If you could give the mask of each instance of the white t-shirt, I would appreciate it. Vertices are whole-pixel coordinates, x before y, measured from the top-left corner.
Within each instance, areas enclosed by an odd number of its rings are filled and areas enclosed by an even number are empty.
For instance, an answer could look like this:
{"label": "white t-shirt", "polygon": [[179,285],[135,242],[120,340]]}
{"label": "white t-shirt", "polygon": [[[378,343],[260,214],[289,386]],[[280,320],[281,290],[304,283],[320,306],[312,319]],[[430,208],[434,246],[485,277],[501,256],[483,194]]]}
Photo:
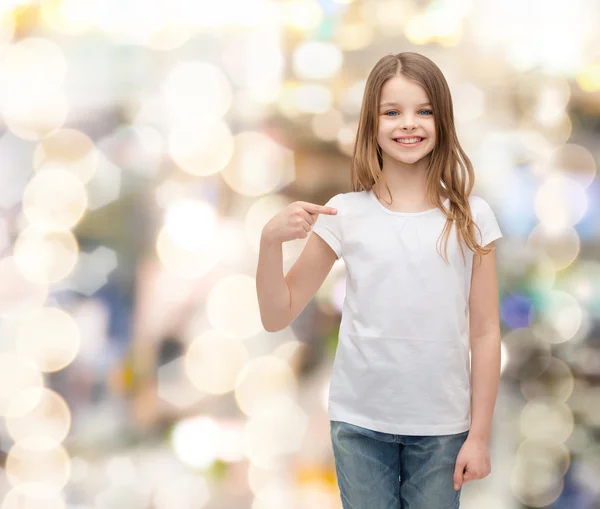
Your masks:
{"label": "white t-shirt", "polygon": [[[470,429],[470,348],[468,315],[473,253],[464,246],[466,265],[463,261],[453,226],[448,241],[449,266],[436,251],[436,243],[447,219],[438,208],[416,213],[392,212],[382,205],[371,190],[338,194],[330,199],[326,205],[338,209],[337,215],[319,215],[312,231],[325,240],[345,264],[347,276],[345,297],[329,392],[328,412],[330,420],[339,420],[381,432],[410,435],[439,435],[459,433]],[[481,197],[471,196],[469,200],[474,221],[482,231],[475,230],[477,240],[485,246],[502,235],[492,209]]]}

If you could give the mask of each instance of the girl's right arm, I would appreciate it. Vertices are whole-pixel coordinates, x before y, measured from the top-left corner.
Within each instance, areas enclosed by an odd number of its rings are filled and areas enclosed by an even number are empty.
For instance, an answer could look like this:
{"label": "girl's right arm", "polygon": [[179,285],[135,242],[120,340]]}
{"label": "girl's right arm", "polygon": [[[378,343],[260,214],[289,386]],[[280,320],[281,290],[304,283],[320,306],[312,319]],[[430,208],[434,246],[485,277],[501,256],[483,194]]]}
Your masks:
{"label": "girl's right arm", "polygon": [[306,202],[293,202],[266,224],[262,231],[256,279],[258,300],[263,327],[270,332],[275,332],[288,326],[302,311],[319,288],[338,257],[328,244],[317,235],[311,235],[298,259],[284,278],[283,265],[282,244],[286,241],[307,237],[319,214],[334,214],[338,212],[334,209]]}

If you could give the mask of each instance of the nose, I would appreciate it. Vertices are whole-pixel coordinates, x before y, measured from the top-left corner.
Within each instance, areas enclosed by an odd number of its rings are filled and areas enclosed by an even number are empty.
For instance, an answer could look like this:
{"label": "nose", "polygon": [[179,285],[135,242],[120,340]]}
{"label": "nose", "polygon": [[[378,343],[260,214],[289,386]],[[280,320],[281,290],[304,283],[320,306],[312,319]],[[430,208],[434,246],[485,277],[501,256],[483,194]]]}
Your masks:
{"label": "nose", "polygon": [[413,130],[417,128],[417,125],[415,121],[411,118],[405,118],[402,126],[403,130]]}

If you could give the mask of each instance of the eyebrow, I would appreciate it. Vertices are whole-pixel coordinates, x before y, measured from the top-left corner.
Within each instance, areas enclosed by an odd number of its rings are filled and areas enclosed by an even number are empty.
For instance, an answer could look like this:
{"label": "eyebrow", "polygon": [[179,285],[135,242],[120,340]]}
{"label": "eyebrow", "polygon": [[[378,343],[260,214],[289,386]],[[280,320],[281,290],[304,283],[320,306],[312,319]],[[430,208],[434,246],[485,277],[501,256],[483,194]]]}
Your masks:
{"label": "eyebrow", "polygon": [[[380,104],[380,107],[384,107],[390,105],[397,105],[398,103],[392,101],[388,101]],[[431,104],[430,102],[427,102],[417,105],[418,107],[429,106],[427,105],[431,106]]]}

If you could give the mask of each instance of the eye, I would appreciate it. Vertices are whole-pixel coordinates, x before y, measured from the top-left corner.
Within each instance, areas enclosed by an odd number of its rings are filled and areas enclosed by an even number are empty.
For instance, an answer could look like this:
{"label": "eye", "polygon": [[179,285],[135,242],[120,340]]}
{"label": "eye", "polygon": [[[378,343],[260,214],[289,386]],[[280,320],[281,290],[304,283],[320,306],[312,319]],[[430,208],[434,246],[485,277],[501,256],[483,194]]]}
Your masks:
{"label": "eye", "polygon": [[397,113],[396,111],[392,110],[393,111],[389,111],[384,114],[386,115],[387,117],[389,113]]}
{"label": "eye", "polygon": [[419,110],[422,112],[426,112],[430,115],[434,114],[433,113],[431,110],[427,109]]}

